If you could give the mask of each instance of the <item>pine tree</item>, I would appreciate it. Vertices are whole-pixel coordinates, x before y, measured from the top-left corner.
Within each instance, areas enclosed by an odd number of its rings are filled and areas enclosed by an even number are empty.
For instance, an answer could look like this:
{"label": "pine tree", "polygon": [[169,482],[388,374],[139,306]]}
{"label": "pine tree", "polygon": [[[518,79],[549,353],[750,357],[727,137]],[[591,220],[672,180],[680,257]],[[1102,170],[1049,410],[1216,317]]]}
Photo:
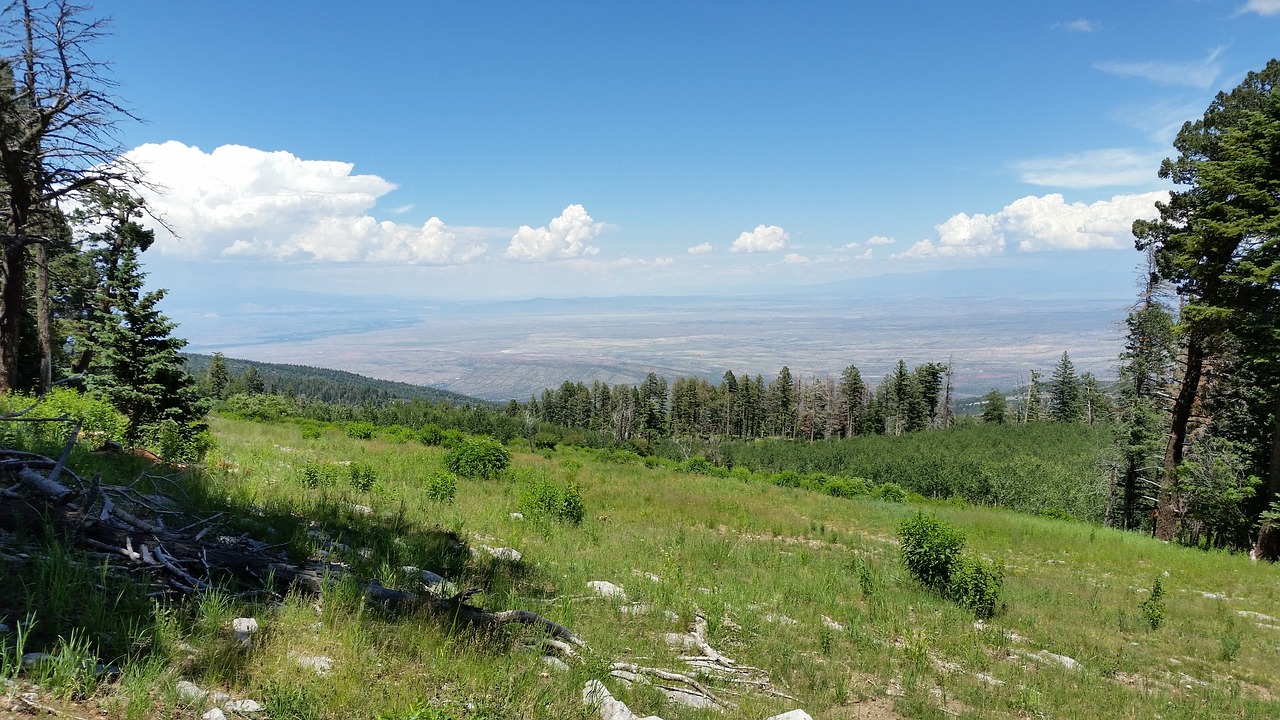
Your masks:
{"label": "pine tree", "polygon": [[215,352],[212,356],[205,381],[206,391],[209,396],[216,399],[225,399],[231,378],[223,353]]}
{"label": "pine tree", "polygon": [[1084,417],[1084,403],[1080,380],[1069,357],[1068,353],[1064,351],[1052,375],[1050,389],[1049,416],[1052,421],[1067,423],[1079,422]]}
{"label": "pine tree", "polygon": [[144,278],[138,259],[139,250],[150,245],[153,235],[125,215],[112,227],[105,246],[96,253],[102,276],[102,289],[88,339],[95,349],[87,384],[92,391],[102,394],[128,418],[125,440],[131,443],[172,444],[175,433],[178,440],[168,455],[181,455],[204,428],[202,420],[209,407],[184,367],[179,352],[187,342],[171,335],[176,326],[157,308],[166,291],[143,292]]}
{"label": "pine tree", "polygon": [[859,370],[855,365],[848,365],[842,373],[838,389],[838,412],[841,425],[842,436],[849,437],[862,431],[861,422],[867,400],[867,389]]}
{"label": "pine tree", "polygon": [[1007,417],[1007,402],[1005,396],[994,388],[983,397],[983,406],[981,417],[985,424],[1005,424]]}

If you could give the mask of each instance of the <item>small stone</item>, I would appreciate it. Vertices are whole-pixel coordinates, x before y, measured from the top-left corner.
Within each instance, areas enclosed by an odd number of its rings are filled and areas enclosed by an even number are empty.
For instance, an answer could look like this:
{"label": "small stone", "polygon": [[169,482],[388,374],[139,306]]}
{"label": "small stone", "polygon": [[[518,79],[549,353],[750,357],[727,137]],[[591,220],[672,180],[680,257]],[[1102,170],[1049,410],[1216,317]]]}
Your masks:
{"label": "small stone", "polygon": [[813,718],[806,712],[802,709],[796,709],[778,715],[772,716],[765,720],[813,720]]}
{"label": "small stone", "polygon": [[226,720],[226,716],[222,710],[217,708],[213,708],[205,713],[201,716],[202,720]]}
{"label": "small stone", "polygon": [[491,555],[494,559],[511,562],[519,562],[522,558],[522,554],[518,551],[512,548],[502,547],[495,548],[484,545],[479,546]]}
{"label": "small stone", "polygon": [[411,575],[416,575],[423,571],[419,570],[421,569],[414,566],[408,566],[408,565],[401,568],[403,574],[413,576]]}
{"label": "small stone", "polygon": [[263,708],[257,701],[246,699],[244,700],[234,700],[226,702],[223,707],[228,712],[246,714],[260,712]]}
{"label": "small stone", "polygon": [[844,625],[823,614],[822,618],[824,626],[830,629],[838,632],[844,630]]}
{"label": "small stone", "polygon": [[179,680],[175,686],[179,699],[188,703],[196,703],[203,702],[210,693],[200,688],[192,682],[185,680]]}
{"label": "small stone", "polygon": [[374,512],[372,508],[368,506],[357,504],[353,504],[351,507],[352,511],[357,512],[355,513],[366,515],[370,515]]}
{"label": "small stone", "polygon": [[322,676],[328,675],[332,667],[333,660],[326,656],[313,656],[303,655],[298,658],[298,664],[303,667],[311,670]]}
{"label": "small stone", "polygon": [[973,676],[980,681],[986,684],[994,687],[1004,685],[1003,681],[988,674],[979,672]]}
{"label": "small stone", "polygon": [[765,622],[774,623],[785,625],[796,625],[797,621],[785,615],[775,615],[771,613],[764,616]]}
{"label": "small stone", "polygon": [[626,594],[623,588],[606,581],[597,580],[588,582],[587,587],[601,597],[610,597],[622,600],[626,600]]}
{"label": "small stone", "polygon": [[663,614],[669,621],[676,622],[680,622],[680,615],[670,610],[665,610]]}
{"label": "small stone", "polygon": [[1078,669],[1080,666],[1079,662],[1070,657],[1053,653],[1046,650],[1043,650],[1036,654],[1041,658],[1059,663],[1068,669]]}
{"label": "small stone", "polygon": [[1227,595],[1219,593],[1201,592],[1202,596],[1207,599],[1227,600],[1228,599]]}
{"label": "small stone", "polygon": [[511,512],[509,515],[510,519],[517,520],[523,520],[524,516],[523,513],[517,512]]}
{"label": "small stone", "polygon": [[650,605],[642,603],[635,603],[633,604],[620,606],[619,610],[624,614],[639,616],[648,614],[651,608]]}
{"label": "small stone", "polygon": [[251,636],[259,631],[259,626],[255,618],[235,618],[232,623],[232,628],[240,644],[246,647],[252,645],[252,641]]}

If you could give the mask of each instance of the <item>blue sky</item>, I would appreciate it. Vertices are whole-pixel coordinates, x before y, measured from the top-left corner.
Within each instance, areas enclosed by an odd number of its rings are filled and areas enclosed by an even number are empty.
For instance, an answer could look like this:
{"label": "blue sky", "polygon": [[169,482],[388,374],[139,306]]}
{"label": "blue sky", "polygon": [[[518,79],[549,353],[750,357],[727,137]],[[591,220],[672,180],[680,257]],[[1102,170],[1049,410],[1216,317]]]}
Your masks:
{"label": "blue sky", "polygon": [[757,292],[885,274],[956,268],[1039,273],[1049,288],[1084,272],[1114,275],[1121,293],[1139,259],[1127,229],[1168,188],[1154,174],[1181,122],[1199,116],[1216,92],[1232,87],[1280,50],[1280,0],[1117,2],[672,3],[182,2],[132,0],[102,6],[114,16],[113,34],[94,51],[111,62],[119,94],[147,123],[123,125],[121,142],[167,191],[147,198],[182,237],[162,236],[146,259],[154,281],[178,294],[210,287],[306,290],[446,298]]}

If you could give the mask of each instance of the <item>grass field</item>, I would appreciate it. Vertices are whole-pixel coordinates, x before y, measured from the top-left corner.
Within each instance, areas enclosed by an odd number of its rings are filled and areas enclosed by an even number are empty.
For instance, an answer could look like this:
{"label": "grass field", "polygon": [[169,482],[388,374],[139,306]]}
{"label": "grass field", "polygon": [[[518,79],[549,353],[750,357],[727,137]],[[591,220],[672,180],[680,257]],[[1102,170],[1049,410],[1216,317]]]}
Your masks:
{"label": "grass field", "polygon": [[[459,480],[452,504],[429,499],[425,489],[442,471],[443,449],[352,438],[333,430],[305,439],[297,427],[218,419],[212,423],[219,442],[206,473],[180,479],[195,503],[241,516],[235,528],[303,555],[330,541],[355,573],[393,587],[422,590],[401,566],[433,570],[460,586],[483,589],[471,602],[493,610],[530,609],[574,630],[590,647],[564,669],[552,668],[529,646],[537,634],[516,629],[489,636],[457,631],[431,614],[392,612],[365,602],[355,582],[340,583],[323,596],[239,597],[224,591],[169,609],[146,605],[144,590],[127,591],[74,565],[74,552],[45,564],[71,567],[60,580],[36,582],[26,565],[0,565],[0,600],[8,625],[35,611],[36,628],[25,650],[52,649],[74,630],[100,660],[121,662],[124,677],[94,690],[48,678],[48,686],[121,718],[193,717],[204,709],[181,701],[173,686],[180,679],[259,701],[276,718],[598,718],[581,700],[584,683],[597,677],[641,716],[765,718],[800,706],[815,718],[1279,718],[1280,570],[1237,556],[1172,547],[1139,535],[995,509],[940,504],[923,507],[966,532],[970,550],[1005,566],[1005,611],[979,625],[969,612],[924,590],[899,562],[895,526],[919,506],[826,496],[758,481],[683,474],[572,449],[533,455],[516,451],[513,469],[492,481]],[[759,668],[788,699],[706,680],[736,706],[723,713],[673,705],[651,686],[625,687],[607,671],[615,661],[686,671],[665,634],[686,632],[698,613],[707,617],[709,644],[738,662]],[[535,517],[522,497],[545,481],[579,486],[587,511],[581,526]],[[1157,578],[1164,589],[1165,623],[1153,631],[1140,607]],[[71,603],[115,602],[118,612],[72,614],[68,624],[45,610]],[[228,627],[237,616],[254,616],[262,627],[251,648],[240,647]],[[466,551],[465,545],[517,548],[523,559],[514,563]],[[373,488],[359,492],[347,481],[349,464],[375,470]],[[625,588],[626,599],[597,597],[587,586],[600,579]],[[320,655],[333,662],[324,676],[299,661]]]}

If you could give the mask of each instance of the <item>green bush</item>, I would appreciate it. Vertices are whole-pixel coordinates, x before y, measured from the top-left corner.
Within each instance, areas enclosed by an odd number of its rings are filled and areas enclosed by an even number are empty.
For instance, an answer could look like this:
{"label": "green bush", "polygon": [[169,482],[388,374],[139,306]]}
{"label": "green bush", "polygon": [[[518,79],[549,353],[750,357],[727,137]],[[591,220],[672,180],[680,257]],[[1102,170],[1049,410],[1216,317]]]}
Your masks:
{"label": "green bush", "polygon": [[823,489],[827,494],[836,497],[849,498],[869,494],[870,490],[869,484],[861,478],[845,478],[835,477],[827,480]]}
{"label": "green bush", "polygon": [[430,500],[444,504],[451,504],[455,498],[457,482],[455,476],[445,473],[434,473],[427,481],[425,489],[426,495]]}
{"label": "green bush", "polygon": [[1149,595],[1140,605],[1140,610],[1144,619],[1152,630],[1158,630],[1166,620],[1166,611],[1163,599],[1163,589],[1160,579],[1156,577]]}
{"label": "green bush", "polygon": [[396,443],[407,443],[418,438],[419,433],[411,428],[404,425],[395,424],[382,428],[380,436],[386,438],[388,441]]}
{"label": "green bush", "polygon": [[351,487],[356,490],[362,492],[368,492],[373,488],[378,479],[377,471],[370,465],[363,463],[352,463],[349,468],[349,479]]}
{"label": "green bush", "polygon": [[371,439],[378,428],[371,422],[350,422],[345,427],[345,432],[349,437],[357,439]]}
{"label": "green bush", "polygon": [[772,483],[780,487],[796,488],[800,487],[803,477],[797,472],[790,470],[786,470],[782,472],[774,475],[770,478]]}
{"label": "green bush", "polygon": [[545,477],[540,477],[533,480],[522,496],[519,506],[521,511],[528,516],[579,525],[585,517],[585,503],[577,486],[573,484],[561,485]]}
{"label": "green bush", "polygon": [[938,591],[946,591],[953,571],[959,561],[966,541],[962,533],[957,529],[933,517],[919,512],[903,520],[898,528],[903,561],[912,575],[924,585]]}
{"label": "green bush", "polygon": [[873,498],[887,502],[900,503],[904,502],[907,498],[907,493],[900,485],[891,482],[887,482],[874,489],[870,494]]}
{"label": "green bush", "polygon": [[460,431],[455,429],[446,429],[441,432],[440,446],[450,449],[457,447],[466,440],[466,435]]}
{"label": "green bush", "polygon": [[441,445],[444,439],[444,431],[437,425],[429,423],[423,426],[419,432],[418,437],[419,441],[426,445],[433,446],[437,446]]}
{"label": "green bush", "polygon": [[696,474],[711,475],[720,470],[716,465],[704,457],[698,456],[688,459],[678,464],[676,468],[677,472],[688,474]]}
{"label": "green bush", "polygon": [[296,405],[288,398],[279,395],[261,394],[248,395],[244,394],[236,394],[223,401],[221,411],[232,416],[248,420],[262,422],[276,422],[296,412]]}
{"label": "green bush", "polygon": [[493,479],[510,465],[511,455],[507,448],[492,437],[478,436],[463,440],[447,453],[444,460],[446,468],[457,475],[470,478]]}
{"label": "green bush", "polygon": [[947,595],[955,602],[970,609],[978,618],[988,619],[994,616],[998,608],[1003,587],[1003,572],[992,563],[976,558],[967,556],[961,558],[952,568],[948,585]]}

